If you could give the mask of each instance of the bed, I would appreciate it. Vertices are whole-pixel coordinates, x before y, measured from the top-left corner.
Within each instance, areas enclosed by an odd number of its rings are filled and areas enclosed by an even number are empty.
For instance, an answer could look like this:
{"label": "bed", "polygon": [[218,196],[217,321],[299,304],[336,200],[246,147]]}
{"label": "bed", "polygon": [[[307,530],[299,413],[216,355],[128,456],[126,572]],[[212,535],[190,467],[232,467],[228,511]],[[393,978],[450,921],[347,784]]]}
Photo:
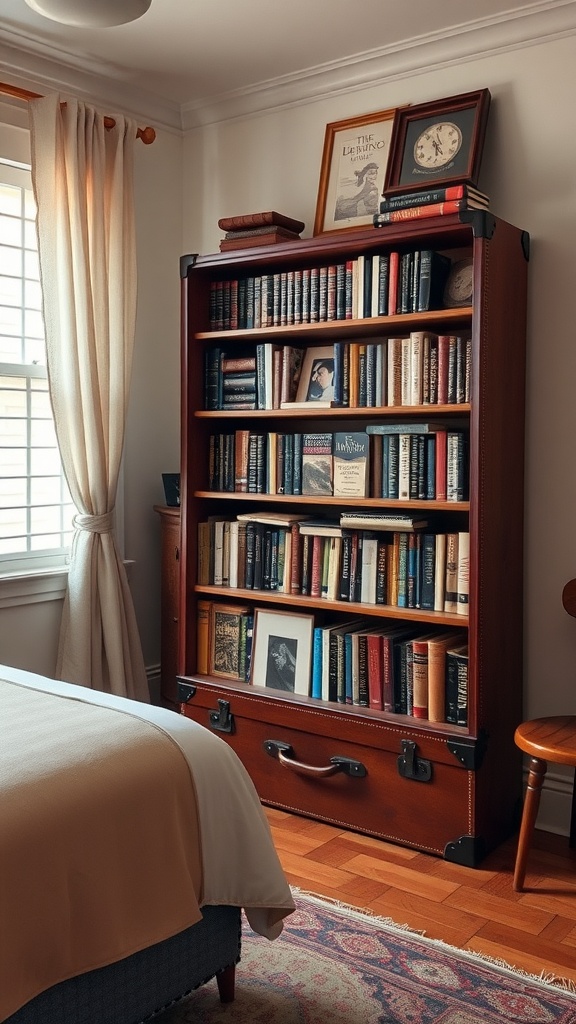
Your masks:
{"label": "bed", "polygon": [[274,848],[267,821],[249,776],[230,747],[210,731],[175,713],[0,665],[0,1021],[19,1024],[137,1024],[163,1010],[188,991],[216,975],[222,1000],[233,998],[234,969],[240,955],[240,909],[254,930],[272,940],[281,933],[283,920],[295,907]]}

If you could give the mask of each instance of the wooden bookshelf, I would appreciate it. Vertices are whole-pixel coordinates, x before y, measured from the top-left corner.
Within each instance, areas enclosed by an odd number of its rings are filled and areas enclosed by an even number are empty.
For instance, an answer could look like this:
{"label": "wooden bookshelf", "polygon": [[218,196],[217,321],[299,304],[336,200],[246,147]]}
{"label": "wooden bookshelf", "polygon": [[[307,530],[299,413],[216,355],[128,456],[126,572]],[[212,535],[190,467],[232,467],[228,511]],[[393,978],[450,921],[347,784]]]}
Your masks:
{"label": "wooden bookshelf", "polygon": [[[182,508],[178,658],[179,694],[183,713],[216,732],[234,748],[249,770],[263,802],[474,866],[516,827],[521,798],[521,760],[512,735],[522,716],[523,529],[524,395],[528,236],[519,229],[483,211],[371,229],[336,233],[271,246],[202,256],[184,256],[181,261],[182,361]],[[227,518],[264,508],[333,518],[341,510],[400,512],[426,511],[438,531],[465,530],[470,536],[469,615],[278,592],[198,583],[198,524],[213,516]],[[467,724],[463,726],[284,692],[265,686],[261,678],[237,682],[197,672],[197,604],[199,599],[314,616],[314,625],[336,624],[364,615],[373,626],[422,626],[422,632],[457,629],[468,644]],[[403,501],[373,497],[359,499],[214,491],[208,484],[208,454],[211,435],[249,428],[264,432],[357,430],[404,419],[444,422],[450,417],[464,426],[468,440],[468,493],[465,501]],[[461,404],[356,408],[222,410],[204,408],[205,352],[218,346],[237,353],[266,341],[310,347],[407,335],[416,330],[469,335],[472,340],[470,400]],[[474,265],[474,307],[281,326],[211,330],[211,290],[215,282],[334,264],[383,251],[407,252],[418,248],[442,251],[454,260],[471,255]]]}

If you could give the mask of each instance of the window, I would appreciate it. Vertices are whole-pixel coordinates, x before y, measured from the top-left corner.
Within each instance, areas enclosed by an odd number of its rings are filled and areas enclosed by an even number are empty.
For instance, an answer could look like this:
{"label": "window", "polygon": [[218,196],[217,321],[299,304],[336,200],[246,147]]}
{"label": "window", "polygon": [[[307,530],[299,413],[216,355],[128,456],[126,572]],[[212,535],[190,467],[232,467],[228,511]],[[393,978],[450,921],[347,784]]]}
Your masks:
{"label": "window", "polygon": [[19,574],[65,565],[71,540],[74,509],[62,469],[55,433],[48,389],[35,220],[36,213],[29,168],[0,158],[0,574]]}

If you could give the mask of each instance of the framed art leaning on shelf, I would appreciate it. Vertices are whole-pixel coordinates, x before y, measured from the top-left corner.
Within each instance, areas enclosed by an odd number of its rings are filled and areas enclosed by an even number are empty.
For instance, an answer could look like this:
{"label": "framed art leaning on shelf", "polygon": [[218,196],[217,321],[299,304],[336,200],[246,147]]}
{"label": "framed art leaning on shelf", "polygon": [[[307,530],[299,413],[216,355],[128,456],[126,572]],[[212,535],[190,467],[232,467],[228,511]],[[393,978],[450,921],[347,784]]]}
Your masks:
{"label": "framed art leaning on shelf", "polygon": [[333,231],[338,231],[371,225],[373,215],[378,212],[380,198],[386,174],[395,108],[368,114],[328,124],[326,128],[320,175],[314,230],[314,236]]}
{"label": "framed art leaning on shelf", "polygon": [[251,680],[252,684],[309,696],[310,687],[311,659],[312,650],[313,616],[308,614],[297,614],[281,611],[262,609],[256,609],[254,624],[254,651],[252,663]]}

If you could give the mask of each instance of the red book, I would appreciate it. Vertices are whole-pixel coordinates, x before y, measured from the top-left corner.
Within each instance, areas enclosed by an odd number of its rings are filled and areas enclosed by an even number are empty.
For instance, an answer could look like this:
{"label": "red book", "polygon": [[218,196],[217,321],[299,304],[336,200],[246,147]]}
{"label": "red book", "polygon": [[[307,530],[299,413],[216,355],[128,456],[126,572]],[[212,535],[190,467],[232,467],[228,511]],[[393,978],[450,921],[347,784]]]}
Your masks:
{"label": "red book", "polygon": [[454,336],[442,335],[438,335],[438,342],[437,404],[448,404],[448,386],[451,342],[455,342]]}
{"label": "red book", "polygon": [[398,252],[390,252],[389,257],[389,282],[388,305],[388,315],[395,315],[398,311],[398,283],[400,260],[400,256]]}
{"label": "red book", "polygon": [[300,564],[301,542],[301,536],[298,522],[294,522],[291,527],[291,556],[290,579],[290,594],[300,594],[301,590],[301,571]]}
{"label": "red book", "polygon": [[422,719],[428,719],[428,642],[426,638],[412,640],[412,647],[413,663],[412,667],[413,675],[413,704],[412,713],[415,718]]}
{"label": "red book", "polygon": [[378,227],[385,224],[415,219],[435,217],[444,215],[453,214],[469,207],[466,199],[453,200],[416,206],[410,206],[388,211],[374,216],[374,226]]}
{"label": "red book", "polygon": [[282,227],[295,232],[299,233],[305,229],[305,223],[278,213],[273,211],[268,211],[220,218],[218,224],[221,230],[228,231],[262,227],[268,226],[275,227]]}
{"label": "red book", "polygon": [[383,710],[383,670],[382,647],[382,634],[374,633],[366,635],[367,649],[368,687],[369,703],[369,707],[376,710]]}
{"label": "red book", "polygon": [[323,558],[322,543],[322,537],[316,533],[312,539],[312,548],[310,578],[310,597],[321,597],[322,565]]}

